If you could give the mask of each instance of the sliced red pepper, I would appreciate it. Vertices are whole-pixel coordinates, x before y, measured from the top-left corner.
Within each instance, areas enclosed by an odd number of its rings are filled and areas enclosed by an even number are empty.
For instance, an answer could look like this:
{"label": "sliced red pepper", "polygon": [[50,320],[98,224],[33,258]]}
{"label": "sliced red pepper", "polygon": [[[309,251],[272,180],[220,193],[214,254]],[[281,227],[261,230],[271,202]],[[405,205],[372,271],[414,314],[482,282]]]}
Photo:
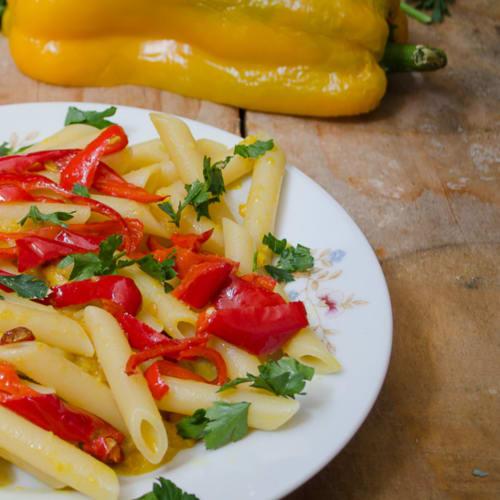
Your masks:
{"label": "sliced red pepper", "polygon": [[174,245],[191,250],[195,252],[199,251],[202,244],[206,242],[211,236],[214,230],[211,229],[201,234],[183,234],[175,233],[171,236],[171,240]]}
{"label": "sliced red pepper", "polygon": [[249,306],[238,309],[229,309],[215,310],[206,317],[203,331],[214,334],[238,347],[240,347],[253,354],[260,355],[273,353],[278,349],[289,339],[301,329],[308,325],[307,314],[303,303],[298,301],[282,304],[262,307],[256,306]]}
{"label": "sliced red pepper", "polygon": [[191,266],[179,285],[171,292],[173,296],[193,307],[199,309],[203,308],[219,291],[223,286],[234,267],[228,262],[220,261],[222,262],[207,262]]}
{"label": "sliced red pepper", "polygon": [[22,326],[20,326],[8,331],[4,332],[0,340],[0,345],[13,344],[21,342],[30,341],[35,341],[35,336],[31,330]]}
{"label": "sliced red pepper", "polygon": [[242,308],[250,306],[260,307],[267,306],[285,304],[286,302],[280,295],[274,292],[256,285],[252,282],[239,277],[234,274],[230,276],[226,285],[214,299],[214,304],[217,309],[231,309]]}
{"label": "sliced red pepper", "polygon": [[162,375],[183,379],[201,382],[207,382],[203,378],[190,370],[184,368],[171,361],[165,360],[158,360],[151,365],[144,373],[147,382],[153,397],[157,400],[161,400],[166,393],[168,392],[169,388],[168,384],[163,380]]}
{"label": "sliced red pepper", "polygon": [[46,301],[56,307],[63,307],[82,304],[101,299],[107,299],[123,307],[123,310],[135,316],[139,310],[142,300],[140,292],[132,279],[123,276],[109,275],[97,276],[86,280],[76,281],[59,286],[51,288],[51,292]]}
{"label": "sliced red pepper", "polygon": [[0,173],[14,173],[21,174],[30,171],[38,171],[44,169],[44,162],[53,161],[57,162],[69,156],[75,154],[75,150],[49,150],[30,153],[25,155],[13,155],[2,157],[0,159]]}
{"label": "sliced red pepper", "polygon": [[89,251],[98,251],[99,245],[95,244],[91,246],[87,240],[85,247],[81,247],[65,243],[55,240],[51,240],[35,236],[28,236],[16,240],[16,244],[18,251],[18,261],[17,265],[19,272],[23,272],[28,269],[36,267],[45,263],[70,254],[77,253],[83,253]]}
{"label": "sliced red pepper", "polygon": [[245,275],[241,276],[242,279],[251,283],[259,287],[267,290],[273,292],[277,282],[269,276],[260,275],[252,273]]}
{"label": "sliced red pepper", "polygon": [[18,186],[12,185],[4,185],[0,187],[0,202],[28,201],[32,201],[35,199],[28,192]]}
{"label": "sliced red pepper", "polygon": [[13,246],[15,247],[0,248],[0,259],[13,259],[17,257],[17,247]]}
{"label": "sliced red pepper", "polygon": [[207,343],[210,337],[206,335],[198,336],[181,339],[168,339],[168,343],[163,343],[151,348],[135,354],[131,355],[127,363],[125,371],[128,375],[136,373],[136,367],[145,361],[158,357],[165,356],[171,357],[182,351],[187,349],[192,346],[203,344]]}
{"label": "sliced red pepper", "polygon": [[105,155],[117,152],[125,148],[128,143],[127,137],[123,129],[118,125],[114,124],[107,128],[95,139],[91,142],[82,150],[78,152],[61,172],[60,185],[66,190],[71,191],[76,183],[80,184],[90,189],[93,183],[96,172],[101,158]]}
{"label": "sliced red pepper", "polygon": [[204,346],[193,346],[188,349],[180,352],[176,358],[180,360],[194,359],[201,357],[208,359],[213,363],[217,371],[217,376],[214,381],[209,382],[216,385],[222,385],[226,382],[227,376],[227,369],[225,361],[219,352],[214,349]]}
{"label": "sliced red pepper", "polygon": [[7,400],[13,398],[29,396],[38,394],[39,393],[22,383],[13,366],[5,362],[0,362],[0,404]]}
{"label": "sliced red pepper", "polygon": [[80,249],[82,251],[89,251],[87,252],[96,251],[99,249],[99,244],[105,239],[103,236],[83,235],[77,233],[73,231],[62,229],[55,235],[54,240],[58,242],[73,246]]}

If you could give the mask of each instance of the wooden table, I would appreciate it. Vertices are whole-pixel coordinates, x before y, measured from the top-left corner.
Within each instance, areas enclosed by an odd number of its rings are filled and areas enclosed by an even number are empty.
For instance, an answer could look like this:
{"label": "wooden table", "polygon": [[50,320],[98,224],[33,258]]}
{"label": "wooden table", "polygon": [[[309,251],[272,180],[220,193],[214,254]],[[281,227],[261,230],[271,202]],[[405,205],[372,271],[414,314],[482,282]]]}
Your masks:
{"label": "wooden table", "polygon": [[[0,38],[0,103],[61,100],[94,101],[165,110],[214,125],[235,133],[264,129],[274,135],[288,153],[289,161],[307,173],[343,205],[367,236],[381,262],[390,289],[394,315],[394,349],[387,379],[375,406],[364,425],[342,452],[320,473],[286,499],[500,499],[500,139],[500,3],[496,0],[454,3],[451,17],[440,25],[426,26],[410,22],[411,39],[446,48],[450,66],[434,74],[391,76],[387,97],[373,114],[359,118],[337,119],[313,119],[248,112],[141,87],[91,88],[63,88],[36,83],[18,72],[10,57],[6,40]],[[472,475],[476,467],[490,474],[483,478]]]}

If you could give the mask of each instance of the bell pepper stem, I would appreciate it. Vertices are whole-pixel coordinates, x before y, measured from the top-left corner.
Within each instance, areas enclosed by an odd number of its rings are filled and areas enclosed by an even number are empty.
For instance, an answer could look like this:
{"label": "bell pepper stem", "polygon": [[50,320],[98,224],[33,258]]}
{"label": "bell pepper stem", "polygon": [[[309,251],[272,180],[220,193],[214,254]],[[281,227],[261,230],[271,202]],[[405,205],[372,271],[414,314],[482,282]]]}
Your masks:
{"label": "bell pepper stem", "polygon": [[401,10],[411,17],[423,23],[428,24],[432,22],[432,17],[426,14],[415,8],[403,1],[400,4]]}
{"label": "bell pepper stem", "polygon": [[400,44],[389,42],[386,46],[385,52],[380,64],[385,71],[389,73],[400,72],[425,71],[431,71],[443,68],[447,63],[447,57],[445,51],[439,48],[434,48],[422,45]]}

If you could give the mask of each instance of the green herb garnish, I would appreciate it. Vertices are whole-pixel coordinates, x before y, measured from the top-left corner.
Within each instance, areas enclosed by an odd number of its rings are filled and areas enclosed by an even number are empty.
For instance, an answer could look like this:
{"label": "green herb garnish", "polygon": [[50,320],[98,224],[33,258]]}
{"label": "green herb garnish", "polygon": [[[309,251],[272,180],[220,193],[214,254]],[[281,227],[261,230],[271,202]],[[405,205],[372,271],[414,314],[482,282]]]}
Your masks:
{"label": "green herb garnish", "polygon": [[232,403],[220,402],[214,402],[213,406],[207,409],[198,409],[191,417],[187,417],[181,420],[176,426],[180,436],[187,439],[204,439],[205,443],[207,449],[216,449],[232,441],[238,441],[248,433],[248,410],[251,403],[245,402]]}
{"label": "green herb garnish", "polygon": [[90,195],[88,190],[87,187],[81,184],[77,183],[75,183],[72,189],[72,193],[83,197],[90,198]]}
{"label": "green herb garnish", "polygon": [[113,116],[116,112],[117,109],[114,105],[100,112],[92,110],[88,111],[81,110],[73,106],[69,106],[64,123],[65,126],[72,124],[79,123],[90,125],[99,129],[103,129],[115,123],[105,119],[107,117]]}
{"label": "green herb garnish", "polygon": [[55,225],[58,225],[66,229],[69,225],[62,221],[67,221],[73,218],[75,211],[69,212],[60,212],[58,211],[47,214],[44,214],[40,212],[37,206],[31,205],[29,211],[26,216],[25,216],[18,222],[22,227],[26,223],[28,219],[32,219],[35,224],[46,223],[51,223]]}
{"label": "green herb garnish", "polygon": [[50,288],[42,281],[31,275],[20,274],[13,276],[8,276],[0,275],[0,283],[16,292],[21,297],[31,299],[41,299],[45,298]]}
{"label": "green herb garnish", "polygon": [[274,142],[273,139],[270,139],[266,141],[259,140],[249,145],[240,144],[235,146],[234,151],[234,155],[238,155],[244,158],[257,158],[261,156],[266,152],[272,150],[274,146]]}
{"label": "green herb garnish", "polygon": [[242,383],[252,382],[251,386],[267,390],[277,395],[294,399],[297,394],[304,395],[303,391],[306,381],[310,381],[314,374],[314,369],[299,362],[293,358],[284,357],[276,361],[270,361],[265,364],[258,367],[259,375],[254,375],[247,372],[247,377],[243,377],[237,378],[221,387],[218,392],[231,388]]}
{"label": "green herb garnish", "polygon": [[187,493],[182,490],[171,481],[161,477],[153,485],[152,491],[137,498],[134,500],[200,500],[196,495]]}
{"label": "green herb garnish", "polygon": [[[403,1],[400,4],[403,11],[408,15],[426,24],[431,22],[438,23],[442,22],[444,16],[451,16],[448,6],[452,3],[452,0],[417,0],[414,8]],[[417,9],[432,10],[431,18]]]}

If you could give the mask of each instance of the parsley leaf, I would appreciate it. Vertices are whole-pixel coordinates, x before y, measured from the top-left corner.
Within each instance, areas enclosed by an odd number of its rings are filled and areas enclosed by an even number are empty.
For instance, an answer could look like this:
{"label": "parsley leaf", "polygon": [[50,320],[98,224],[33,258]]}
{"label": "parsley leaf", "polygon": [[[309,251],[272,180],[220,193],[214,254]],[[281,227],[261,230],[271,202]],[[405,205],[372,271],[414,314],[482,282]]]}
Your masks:
{"label": "parsley leaf", "polygon": [[290,274],[291,272],[304,271],[314,266],[314,260],[309,248],[299,244],[295,247],[287,245],[287,239],[279,240],[270,233],[263,237],[262,242],[276,254],[281,255],[276,266],[272,266],[268,265],[264,266],[267,272],[275,279],[287,282],[294,281],[294,277]]}
{"label": "parsley leaf", "polygon": [[238,441],[248,433],[248,410],[251,403],[245,402],[232,403],[220,402],[214,402],[213,406],[207,409],[199,409],[191,417],[187,417],[181,420],[177,425],[178,432],[181,437],[198,439],[203,437],[207,449],[216,449],[232,441]]}
{"label": "parsley leaf", "polygon": [[258,140],[252,144],[248,145],[239,144],[234,147],[234,153],[244,158],[257,158],[262,155],[266,152],[272,150],[274,146],[274,142],[272,138],[266,141]]}
{"label": "parsley leaf", "polygon": [[115,123],[105,119],[107,117],[113,116],[116,112],[117,108],[112,106],[100,112],[92,110],[88,111],[81,110],[70,105],[67,112],[64,124],[65,126],[76,123],[81,123],[90,125],[99,129],[103,129]]}
{"label": "parsley leaf", "polygon": [[177,486],[170,480],[161,477],[157,479],[158,483],[154,482],[152,492],[147,493],[134,500],[200,500],[196,495],[187,493]]}
{"label": "parsley leaf", "polygon": [[72,219],[75,211],[69,212],[53,212],[48,214],[44,214],[40,212],[37,206],[31,205],[29,211],[26,216],[21,219],[18,223],[22,226],[31,218],[34,223],[37,224],[45,222],[49,222],[60,226],[64,228],[68,228],[68,225],[61,221],[66,221]]}
{"label": "parsley leaf", "polygon": [[[432,22],[436,23],[440,23],[446,15],[451,17],[448,7],[452,2],[452,0],[416,0],[416,9],[432,10]],[[414,13],[409,9],[405,8],[406,4],[402,1],[402,10],[412,17],[414,17],[419,20],[423,20],[419,16]],[[422,22],[428,22],[427,20]]]}
{"label": "parsley leaf", "polygon": [[162,283],[164,287],[165,292],[169,292],[174,288],[166,281],[175,277],[177,273],[174,269],[175,261],[173,258],[176,252],[172,252],[167,258],[161,262],[154,258],[153,255],[149,254],[139,259],[132,261],[127,261],[129,262],[138,264],[141,270],[148,274]]}
{"label": "parsley leaf", "polygon": [[16,292],[21,297],[31,299],[41,299],[45,298],[50,288],[42,281],[31,275],[20,274],[13,276],[8,276],[0,275],[0,283]]}
{"label": "parsley leaf", "polygon": [[[12,150],[7,141],[5,141],[0,144],[0,157],[5,156],[11,153]],[[0,4],[0,10],[2,7],[0,2]],[[1,11],[0,14],[1,16]]]}
{"label": "parsley leaf", "polygon": [[81,184],[77,183],[75,183],[72,189],[72,193],[73,193],[79,196],[84,196],[82,197],[90,198],[90,195],[88,190],[87,187]]}
{"label": "parsley leaf", "polygon": [[248,373],[246,378],[237,378],[221,387],[218,392],[231,388],[239,384],[247,382],[252,382],[251,386],[267,390],[277,395],[294,399],[296,394],[306,394],[303,391],[306,381],[310,381],[314,374],[314,369],[299,362],[293,358],[284,357],[277,361],[270,361],[265,364],[258,367],[259,375],[255,375]]}

